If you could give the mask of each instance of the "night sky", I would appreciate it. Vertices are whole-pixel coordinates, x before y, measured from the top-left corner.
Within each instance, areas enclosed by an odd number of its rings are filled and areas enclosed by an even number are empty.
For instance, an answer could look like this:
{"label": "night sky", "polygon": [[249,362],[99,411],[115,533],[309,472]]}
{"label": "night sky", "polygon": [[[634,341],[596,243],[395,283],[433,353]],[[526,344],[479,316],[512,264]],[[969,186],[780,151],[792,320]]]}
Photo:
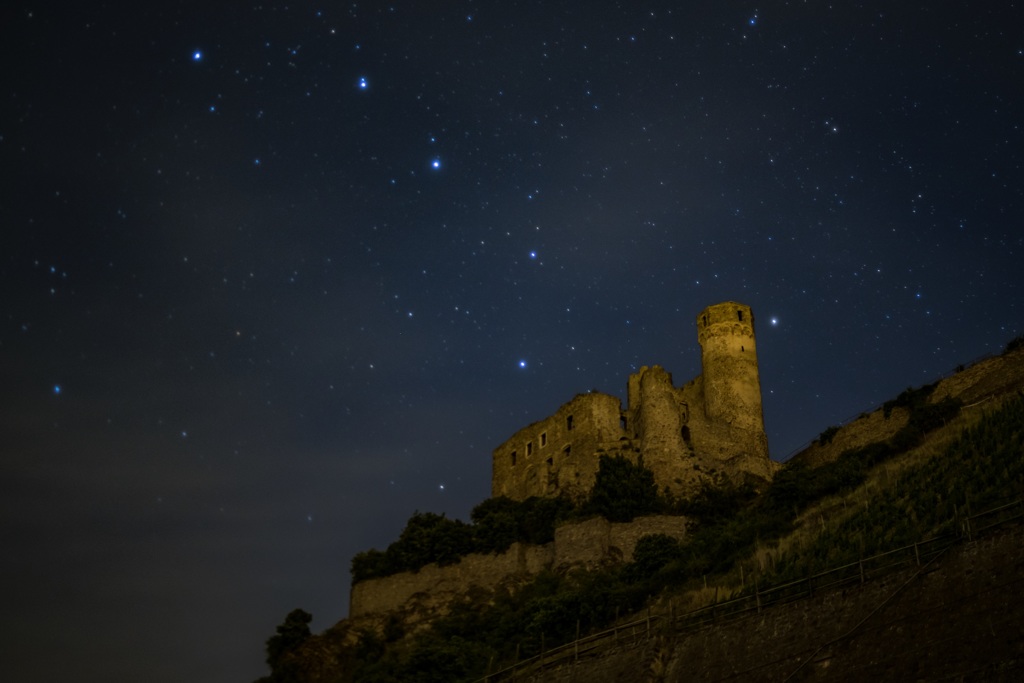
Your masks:
{"label": "night sky", "polygon": [[350,557],[362,549],[387,547],[415,509],[461,518],[489,495],[491,450],[519,429],[592,388],[624,397],[627,376],[643,365],[661,364],[682,384],[701,372],[694,318],[706,305],[730,299],[751,305],[756,317],[765,419],[772,456],[781,461],[824,429],[1002,346],[1024,330],[1024,43],[1020,2],[608,2],[224,3],[207,2],[41,4],[0,10],[4,71],[0,117],[0,513],[4,679],[20,681],[247,682],[265,673],[263,644],[291,608],[303,607],[320,631],[347,615]]}

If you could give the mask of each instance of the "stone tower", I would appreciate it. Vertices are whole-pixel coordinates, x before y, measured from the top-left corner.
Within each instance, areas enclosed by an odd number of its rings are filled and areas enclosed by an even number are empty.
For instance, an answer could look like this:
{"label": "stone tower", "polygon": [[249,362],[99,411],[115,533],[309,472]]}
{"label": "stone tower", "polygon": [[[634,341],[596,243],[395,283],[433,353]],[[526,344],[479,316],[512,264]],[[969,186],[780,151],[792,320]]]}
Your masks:
{"label": "stone tower", "polygon": [[760,443],[764,441],[764,427],[753,315],[749,306],[734,302],[725,302],[707,307],[697,317],[698,338],[702,351],[702,370],[705,417],[713,423],[723,424],[750,436],[749,453],[766,453],[766,447]]}
{"label": "stone tower", "polygon": [[642,367],[628,378],[626,407],[616,397],[598,392],[578,395],[551,416],[524,427],[493,451],[492,495],[522,500],[529,497],[566,495],[577,501],[585,499],[595,483],[601,455],[620,456],[642,464],[653,472],[658,487],[685,496],[697,493],[704,482],[719,480],[722,476],[736,483],[751,483],[758,487],[771,480],[778,466],[770,460],[764,427],[752,312],[749,306],[731,301],[707,307],[697,318],[698,339],[702,349],[702,374],[677,388],[670,373],[658,365]]}

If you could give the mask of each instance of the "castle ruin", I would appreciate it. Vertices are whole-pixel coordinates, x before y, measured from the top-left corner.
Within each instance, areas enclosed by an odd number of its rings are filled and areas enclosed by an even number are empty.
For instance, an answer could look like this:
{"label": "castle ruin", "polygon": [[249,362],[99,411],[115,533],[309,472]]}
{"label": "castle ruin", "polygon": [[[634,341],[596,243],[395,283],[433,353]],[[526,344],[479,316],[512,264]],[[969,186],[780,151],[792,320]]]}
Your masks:
{"label": "castle ruin", "polygon": [[622,455],[652,470],[659,490],[666,488],[676,495],[692,495],[705,480],[723,475],[735,483],[763,483],[770,480],[778,465],[769,459],[763,420],[753,316],[751,307],[731,301],[706,307],[697,317],[698,338],[702,351],[702,374],[680,387],[675,387],[670,374],[659,366],[644,367],[628,378],[626,409],[617,397],[598,392],[577,395],[552,415],[521,429],[493,452],[492,496],[523,500],[532,496],[551,497],[566,495],[577,501],[586,497],[595,483],[600,455]]}

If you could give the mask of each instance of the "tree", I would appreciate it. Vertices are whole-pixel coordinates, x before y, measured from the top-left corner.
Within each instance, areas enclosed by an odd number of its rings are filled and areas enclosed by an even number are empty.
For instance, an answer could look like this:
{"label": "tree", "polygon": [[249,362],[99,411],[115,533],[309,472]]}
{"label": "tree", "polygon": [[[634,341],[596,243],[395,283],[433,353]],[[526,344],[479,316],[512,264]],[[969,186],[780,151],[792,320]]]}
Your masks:
{"label": "tree", "polygon": [[270,680],[283,683],[292,679],[291,667],[287,666],[286,656],[311,636],[309,625],[313,616],[301,609],[295,609],[289,613],[282,624],[277,627],[275,635],[268,639],[266,643],[267,663],[271,670]]}
{"label": "tree", "polygon": [[656,512],[661,506],[652,472],[639,463],[635,464],[621,455],[612,456],[600,455],[599,468],[593,489],[586,505],[586,511],[598,514],[613,522],[628,522],[637,516]]}

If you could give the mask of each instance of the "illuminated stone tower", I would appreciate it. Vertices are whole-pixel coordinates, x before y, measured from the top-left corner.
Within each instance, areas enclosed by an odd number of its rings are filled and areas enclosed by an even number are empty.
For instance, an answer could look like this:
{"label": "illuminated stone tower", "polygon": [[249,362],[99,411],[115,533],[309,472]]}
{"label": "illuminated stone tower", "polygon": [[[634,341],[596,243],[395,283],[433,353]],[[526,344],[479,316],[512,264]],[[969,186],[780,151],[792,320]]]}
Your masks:
{"label": "illuminated stone tower", "polygon": [[730,301],[707,307],[697,318],[698,337],[702,350],[703,373],[680,387],[674,385],[671,374],[658,365],[642,367],[627,380],[627,404],[624,409],[617,397],[597,392],[578,395],[552,415],[521,429],[493,452],[492,495],[521,500],[534,496],[566,495],[578,501],[586,499],[593,487],[602,455],[619,456],[641,463],[653,472],[657,487],[685,497],[697,493],[704,482],[717,482],[723,477],[735,483],[746,482],[759,487],[770,481],[779,466],[769,459],[767,439],[764,429],[753,316],[749,306]]}
{"label": "illuminated stone tower", "polygon": [[725,302],[707,307],[697,317],[698,339],[702,349],[702,367],[704,410],[707,420],[718,425],[727,426],[734,435],[735,444],[752,455],[767,455],[753,317],[750,307],[736,302]]}

